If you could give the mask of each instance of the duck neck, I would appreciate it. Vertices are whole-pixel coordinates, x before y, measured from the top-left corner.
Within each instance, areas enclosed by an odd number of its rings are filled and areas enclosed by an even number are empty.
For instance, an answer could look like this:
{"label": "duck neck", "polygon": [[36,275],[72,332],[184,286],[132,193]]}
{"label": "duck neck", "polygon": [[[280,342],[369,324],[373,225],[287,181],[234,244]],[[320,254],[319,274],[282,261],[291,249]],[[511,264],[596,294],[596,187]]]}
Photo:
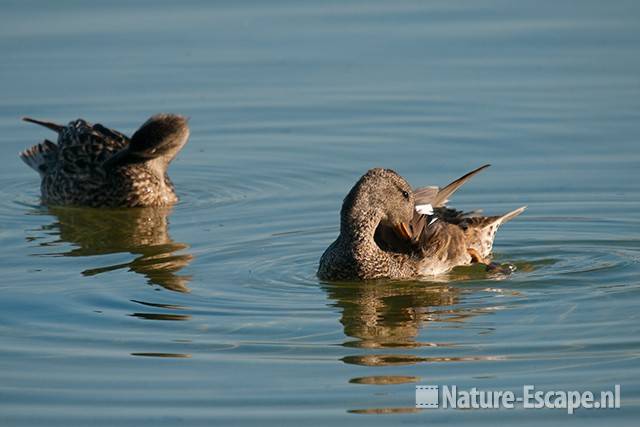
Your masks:
{"label": "duck neck", "polygon": [[382,214],[376,207],[372,207],[367,201],[362,200],[355,196],[352,200],[346,200],[341,211],[341,235],[347,244],[353,248],[355,252],[362,252],[379,251],[374,239],[375,232],[382,218]]}

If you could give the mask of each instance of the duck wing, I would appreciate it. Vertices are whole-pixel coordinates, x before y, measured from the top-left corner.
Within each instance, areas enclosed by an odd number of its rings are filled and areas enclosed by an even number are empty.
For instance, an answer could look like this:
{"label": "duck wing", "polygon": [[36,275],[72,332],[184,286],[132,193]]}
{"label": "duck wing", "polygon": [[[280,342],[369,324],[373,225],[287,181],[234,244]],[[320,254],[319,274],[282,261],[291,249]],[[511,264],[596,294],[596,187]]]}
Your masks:
{"label": "duck wing", "polygon": [[477,211],[466,212],[448,207],[437,207],[429,214],[415,212],[409,228],[412,235],[413,252],[422,257],[439,253],[446,250],[448,258],[455,258],[460,254],[453,254],[465,245],[463,241],[464,236],[463,232],[466,226],[466,222],[472,218],[476,218],[480,213]]}
{"label": "duck wing", "polygon": [[378,227],[374,237],[379,246],[383,250],[423,256],[437,248],[446,247],[450,238],[442,231],[446,229],[445,224],[459,224],[467,217],[478,212],[465,213],[461,211],[445,207],[450,196],[471,178],[491,165],[486,164],[471,171],[442,188],[431,186],[414,189],[415,209],[414,215],[409,226],[410,240],[399,235],[395,229],[382,225]]}
{"label": "duck wing", "polygon": [[[489,167],[488,163],[464,175],[436,192],[432,187],[416,190],[416,211],[409,227],[411,233],[414,252],[422,256],[446,251],[449,258],[459,257],[462,251],[470,252],[474,261],[485,263],[491,253],[494,238],[499,226],[521,214],[525,210],[526,205],[502,215],[494,216],[482,216],[480,210],[466,212],[445,206],[448,199],[453,193],[471,178],[481,171]],[[452,229],[451,225],[457,226]]]}
{"label": "duck wing", "polygon": [[415,203],[417,206],[430,204],[433,208],[445,206],[448,201],[449,197],[471,178],[483,170],[490,166],[490,164],[486,164],[455,180],[441,189],[436,186],[431,186],[419,188],[414,190]]}
{"label": "duck wing", "polygon": [[116,153],[129,145],[130,140],[126,135],[99,124],[91,124],[82,119],[78,119],[65,126],[50,122],[26,117],[22,120],[40,125],[52,130],[58,134],[57,143],[46,141],[20,153],[21,158],[30,166],[43,174],[55,168],[61,169],[65,174],[79,178],[90,176],[101,169],[104,162]]}

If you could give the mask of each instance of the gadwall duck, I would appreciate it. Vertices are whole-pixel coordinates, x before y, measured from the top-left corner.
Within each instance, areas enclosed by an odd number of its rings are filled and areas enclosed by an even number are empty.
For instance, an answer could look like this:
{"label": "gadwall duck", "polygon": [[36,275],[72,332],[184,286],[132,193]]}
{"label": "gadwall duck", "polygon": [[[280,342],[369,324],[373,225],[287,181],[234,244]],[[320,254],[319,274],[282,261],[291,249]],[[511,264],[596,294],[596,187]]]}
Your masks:
{"label": "gadwall duck", "polygon": [[406,180],[393,170],[378,168],[369,170],[354,186],[344,200],[341,211],[340,234],[324,253],[319,264],[318,277],[323,280],[408,279],[445,273],[456,266],[480,263],[491,266],[490,260],[494,237],[499,226],[521,214],[526,207],[522,207],[500,216],[482,216],[477,212],[464,212],[444,206],[448,199],[463,183],[490,165],[485,165],[459,178],[444,188],[428,187],[413,190]]}
{"label": "gadwall duck", "polygon": [[130,138],[121,133],[98,124],[91,124],[79,118],[65,126],[49,122],[27,118],[22,120],[44,126],[58,133],[57,143],[46,140],[20,153],[22,160],[40,174],[42,203],[53,205],[66,205],[96,207],[125,207],[166,206],[178,201],[173,186],[166,172],[168,165],[189,139],[189,130],[186,117],[170,114],[159,114],[151,117]]}

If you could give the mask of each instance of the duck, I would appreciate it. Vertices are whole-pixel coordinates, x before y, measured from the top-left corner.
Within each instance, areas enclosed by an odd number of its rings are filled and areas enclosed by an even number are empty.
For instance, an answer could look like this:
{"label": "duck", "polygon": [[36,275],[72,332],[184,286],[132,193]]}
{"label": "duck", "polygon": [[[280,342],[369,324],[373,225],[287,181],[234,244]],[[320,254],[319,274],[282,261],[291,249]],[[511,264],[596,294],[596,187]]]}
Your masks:
{"label": "duck", "polygon": [[66,125],[25,117],[24,121],[40,125],[57,133],[57,143],[47,140],[19,153],[20,158],[41,176],[41,200],[43,204],[57,206],[98,207],[155,207],[172,205],[178,201],[174,186],[167,174],[168,166],[189,139],[188,119],[180,115],[163,113],[151,116],[130,138],[124,134],[99,124],[92,124],[82,119],[73,120]]}
{"label": "duck", "polygon": [[464,175],[442,188],[432,186],[413,189],[403,177],[391,169],[375,168],[368,171],[359,179],[344,199],[340,213],[340,234],[323,254],[320,260],[317,272],[319,279],[327,281],[339,281],[385,279],[403,280],[442,275],[457,266],[484,264],[489,269],[497,266],[490,261],[494,238],[499,227],[524,212],[526,205],[502,215],[484,217],[480,211],[465,212],[447,206],[448,198],[473,176],[490,166],[486,164]]}

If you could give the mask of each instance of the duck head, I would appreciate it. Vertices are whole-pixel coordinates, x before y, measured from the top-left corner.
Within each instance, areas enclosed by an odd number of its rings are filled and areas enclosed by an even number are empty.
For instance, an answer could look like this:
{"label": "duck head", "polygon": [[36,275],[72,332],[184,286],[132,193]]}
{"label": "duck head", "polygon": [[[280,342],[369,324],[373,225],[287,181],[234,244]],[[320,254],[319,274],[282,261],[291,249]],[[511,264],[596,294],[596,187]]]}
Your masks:
{"label": "duck head", "polygon": [[412,189],[408,182],[393,170],[389,169],[376,168],[370,170],[358,181],[344,200],[341,213],[341,231],[348,233],[360,229],[373,233],[378,225],[383,225],[395,228],[399,235],[408,239],[411,238],[408,225],[413,217],[415,201]]}
{"label": "duck head", "polygon": [[179,115],[171,114],[157,114],[148,119],[132,136],[131,141],[131,149],[135,154],[145,158],[154,159],[161,159],[164,163],[168,164],[182,148],[187,142],[189,135],[189,130],[187,118]]}
{"label": "duck head", "polygon": [[105,168],[109,168],[131,164],[146,163],[153,169],[157,169],[158,173],[163,174],[169,164],[186,143],[189,137],[189,130],[187,118],[179,115],[162,113],[152,116],[132,135],[129,145],[115,154],[104,163]]}

